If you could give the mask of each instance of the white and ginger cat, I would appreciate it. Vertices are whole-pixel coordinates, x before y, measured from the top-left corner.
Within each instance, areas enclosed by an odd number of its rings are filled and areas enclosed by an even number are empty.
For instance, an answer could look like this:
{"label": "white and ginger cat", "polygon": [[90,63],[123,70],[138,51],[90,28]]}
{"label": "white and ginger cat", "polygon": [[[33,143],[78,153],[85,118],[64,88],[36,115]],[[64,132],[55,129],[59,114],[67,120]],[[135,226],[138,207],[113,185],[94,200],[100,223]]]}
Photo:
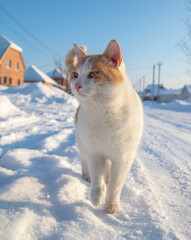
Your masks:
{"label": "white and ginger cat", "polygon": [[[143,117],[142,104],[137,94],[133,89],[127,76],[120,48],[117,41],[111,40],[103,54],[99,55],[93,55],[87,54],[85,49],[74,44],[73,48],[66,56],[65,62],[66,68],[70,77],[71,91],[78,100],[80,104],[76,114],[75,124],[77,145],[79,149],[82,166],[82,178],[87,181],[91,181],[91,200],[93,205],[98,206],[105,202],[105,211],[110,214],[114,214],[120,211],[120,196],[122,188],[128,172],[129,171],[135,157],[137,148],[142,134],[143,122]],[[106,181],[108,184],[106,192]]]}

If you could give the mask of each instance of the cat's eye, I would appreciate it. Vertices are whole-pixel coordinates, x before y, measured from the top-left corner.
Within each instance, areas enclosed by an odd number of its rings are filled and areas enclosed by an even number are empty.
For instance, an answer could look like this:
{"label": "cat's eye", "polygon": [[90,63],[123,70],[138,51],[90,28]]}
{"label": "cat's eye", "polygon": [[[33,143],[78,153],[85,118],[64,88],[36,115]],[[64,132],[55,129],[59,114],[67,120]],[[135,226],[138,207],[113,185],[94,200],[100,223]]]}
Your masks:
{"label": "cat's eye", "polygon": [[90,72],[88,76],[90,78],[94,78],[97,74],[97,72]]}
{"label": "cat's eye", "polygon": [[73,72],[72,74],[73,78],[78,78],[78,73],[77,72]]}

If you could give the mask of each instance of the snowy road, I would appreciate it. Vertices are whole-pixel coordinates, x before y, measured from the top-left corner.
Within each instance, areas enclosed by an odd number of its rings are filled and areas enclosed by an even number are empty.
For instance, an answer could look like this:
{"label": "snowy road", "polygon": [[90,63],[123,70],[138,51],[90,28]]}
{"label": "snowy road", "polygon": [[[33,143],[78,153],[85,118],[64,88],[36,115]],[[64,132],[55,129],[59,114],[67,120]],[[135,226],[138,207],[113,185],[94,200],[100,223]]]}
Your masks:
{"label": "snowy road", "polygon": [[74,137],[73,118],[77,104],[74,98],[67,95],[57,89],[37,84],[0,91],[0,130],[0,239],[7,240],[31,240],[36,239],[41,240],[108,239],[173,240],[177,239],[186,240],[191,239],[191,101],[179,102],[165,105],[155,104],[145,104],[145,128],[141,144],[137,156],[122,192],[121,200],[123,209],[119,214],[112,216],[105,213],[102,206],[98,208],[93,207],[90,201],[90,184],[83,181],[80,175],[80,163]]}

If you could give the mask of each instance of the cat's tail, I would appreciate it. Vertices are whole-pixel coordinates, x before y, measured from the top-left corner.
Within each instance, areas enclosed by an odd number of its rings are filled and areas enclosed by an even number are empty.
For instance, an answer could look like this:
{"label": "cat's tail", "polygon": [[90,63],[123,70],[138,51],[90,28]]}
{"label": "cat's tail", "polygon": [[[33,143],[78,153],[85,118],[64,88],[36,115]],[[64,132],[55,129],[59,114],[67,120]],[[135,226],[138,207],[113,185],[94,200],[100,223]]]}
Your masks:
{"label": "cat's tail", "polygon": [[[65,58],[65,65],[66,71],[70,74],[73,70],[77,62],[77,57],[75,52],[74,49],[71,49],[67,54]],[[87,51],[87,47],[85,46],[80,46],[81,49],[86,52]]]}

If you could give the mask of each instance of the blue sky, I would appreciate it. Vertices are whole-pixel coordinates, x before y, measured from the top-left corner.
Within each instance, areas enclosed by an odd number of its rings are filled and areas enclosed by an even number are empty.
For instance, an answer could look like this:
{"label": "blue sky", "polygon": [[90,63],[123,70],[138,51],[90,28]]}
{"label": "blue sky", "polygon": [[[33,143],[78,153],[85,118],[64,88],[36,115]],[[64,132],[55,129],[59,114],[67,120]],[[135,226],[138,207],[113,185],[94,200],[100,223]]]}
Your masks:
{"label": "blue sky", "polygon": [[[161,73],[161,81],[166,87],[173,88],[179,88],[186,84],[191,84],[191,77],[187,75],[187,70],[190,66],[186,62],[186,58],[179,47],[175,47],[180,40],[188,33],[184,23],[186,12],[186,0],[100,0],[93,1],[89,0],[35,0],[31,1],[21,0],[0,0],[0,5],[26,29],[36,37],[38,41],[33,38],[0,8],[0,34],[4,35],[17,44],[22,47],[25,60],[27,66],[34,65],[45,72],[47,72],[55,68],[55,60],[59,60],[63,61],[65,55],[74,42],[79,45],[87,45],[89,53],[100,53],[104,51],[108,43],[112,39],[116,39],[119,43],[121,47],[128,74],[132,84],[136,84],[144,75],[146,79],[146,85],[152,82],[152,66],[160,61],[162,62]],[[156,81],[159,73],[156,70]],[[39,41],[45,45],[40,44]]]}

